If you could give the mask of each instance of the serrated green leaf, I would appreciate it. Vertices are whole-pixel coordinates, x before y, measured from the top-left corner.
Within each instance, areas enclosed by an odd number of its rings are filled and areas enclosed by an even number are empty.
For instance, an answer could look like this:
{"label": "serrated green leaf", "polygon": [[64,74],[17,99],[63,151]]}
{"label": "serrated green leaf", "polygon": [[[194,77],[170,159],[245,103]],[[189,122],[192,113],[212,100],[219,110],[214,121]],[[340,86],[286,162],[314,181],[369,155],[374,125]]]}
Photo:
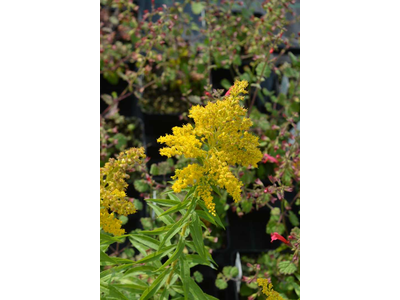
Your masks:
{"label": "serrated green leaf", "polygon": [[218,289],[222,290],[226,289],[228,285],[226,281],[220,278],[218,279],[216,279],[215,284]]}
{"label": "serrated green leaf", "polygon": [[134,186],[137,191],[141,193],[143,193],[148,191],[150,187],[148,183],[144,180],[140,179],[141,180],[135,180],[134,182]]}
{"label": "serrated green leaf", "polygon": [[232,278],[237,277],[239,272],[237,267],[234,266],[230,271],[230,275]]}
{"label": "serrated green leaf", "polygon": [[275,220],[271,219],[267,224],[266,228],[266,232],[269,234],[276,232],[280,234],[283,234],[285,230],[285,226],[281,223],[277,223]]}
{"label": "serrated green leaf", "polygon": [[201,283],[203,280],[203,276],[199,271],[195,271],[193,274],[194,278],[196,282]]}
{"label": "serrated green leaf", "polygon": [[289,261],[283,261],[278,264],[279,272],[283,274],[287,275],[294,274],[292,273],[296,272],[297,268],[295,264]]}
{"label": "serrated green leaf", "polygon": [[[269,77],[270,76],[271,70],[267,63],[266,62],[262,62],[258,64],[256,68],[256,72],[257,76]],[[264,66],[265,64],[265,68]]]}

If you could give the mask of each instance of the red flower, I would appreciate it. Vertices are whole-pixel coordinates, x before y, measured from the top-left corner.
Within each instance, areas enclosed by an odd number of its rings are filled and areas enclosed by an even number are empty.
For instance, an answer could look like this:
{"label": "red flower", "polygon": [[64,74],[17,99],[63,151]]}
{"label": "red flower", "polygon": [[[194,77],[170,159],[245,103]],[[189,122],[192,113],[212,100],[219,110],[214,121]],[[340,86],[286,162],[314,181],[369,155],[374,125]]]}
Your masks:
{"label": "red flower", "polygon": [[269,155],[265,153],[263,157],[262,162],[265,163],[269,161],[273,163],[278,163],[278,160],[272,156]]}
{"label": "red flower", "polygon": [[273,242],[275,240],[279,240],[288,245],[290,244],[286,239],[276,232],[275,232],[271,234],[271,242]]}
{"label": "red flower", "polygon": [[226,92],[225,96],[229,96],[230,92],[230,91],[232,87],[231,86],[227,92]]}

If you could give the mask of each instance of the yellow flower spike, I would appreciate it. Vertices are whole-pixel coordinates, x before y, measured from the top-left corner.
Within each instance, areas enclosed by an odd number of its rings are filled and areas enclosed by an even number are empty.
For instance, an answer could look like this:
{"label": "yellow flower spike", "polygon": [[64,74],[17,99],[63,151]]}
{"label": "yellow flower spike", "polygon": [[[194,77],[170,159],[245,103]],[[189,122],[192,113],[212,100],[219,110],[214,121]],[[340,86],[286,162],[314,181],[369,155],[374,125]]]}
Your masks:
{"label": "yellow flower spike", "polygon": [[272,283],[269,282],[268,279],[258,278],[257,281],[258,285],[262,287],[262,292],[267,296],[267,300],[283,300],[283,299],[279,294],[279,293],[273,290],[273,286]]}
{"label": "yellow flower spike", "polygon": [[230,166],[237,165],[247,167],[251,165],[257,168],[257,164],[262,158],[262,154],[258,147],[259,145],[258,138],[248,132],[253,123],[246,116],[247,110],[240,105],[240,101],[245,98],[239,95],[247,93],[248,81],[236,81],[228,95],[214,103],[210,102],[205,106],[196,105],[191,108],[188,116],[194,120],[195,126],[188,124],[181,127],[173,127],[173,133],[159,138],[158,142],[168,146],[160,149],[160,154],[169,157],[177,155],[183,155],[187,158],[194,158],[198,161],[181,170],[176,170],[175,177],[176,181],[173,186],[173,191],[178,192],[190,185],[195,186],[198,195],[205,203],[210,213],[215,214],[215,205],[212,201],[211,190],[211,185],[226,189],[236,203],[241,199],[241,188],[243,183],[238,180],[230,170]]}
{"label": "yellow flower spike", "polygon": [[127,216],[136,212],[134,205],[126,199],[126,194],[125,192],[128,185],[125,180],[130,177],[127,173],[129,169],[143,162],[144,154],[144,148],[131,148],[131,149],[121,152],[116,160],[112,158],[107,162],[103,168],[100,168],[100,225],[104,231],[117,235],[122,235],[125,231],[121,228],[122,222],[115,217],[114,213]]}

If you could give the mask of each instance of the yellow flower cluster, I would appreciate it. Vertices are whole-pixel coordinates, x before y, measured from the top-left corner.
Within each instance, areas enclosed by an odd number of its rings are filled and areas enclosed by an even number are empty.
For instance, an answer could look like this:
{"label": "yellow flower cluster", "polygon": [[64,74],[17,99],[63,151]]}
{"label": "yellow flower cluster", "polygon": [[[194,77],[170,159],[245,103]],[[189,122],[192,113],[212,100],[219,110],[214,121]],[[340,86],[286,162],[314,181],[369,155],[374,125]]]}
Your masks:
{"label": "yellow flower cluster", "polygon": [[121,221],[114,216],[114,213],[127,216],[136,212],[134,204],[126,200],[126,196],[125,191],[128,185],[125,180],[130,177],[128,176],[127,171],[137,164],[141,163],[143,158],[145,157],[143,148],[131,148],[131,149],[121,152],[116,160],[112,158],[107,162],[103,168],[100,168],[100,225],[104,231],[117,235],[122,235],[125,231],[121,227]]}
{"label": "yellow flower cluster", "polygon": [[158,142],[168,146],[161,149],[159,154],[167,156],[183,155],[187,158],[196,158],[199,163],[194,163],[181,170],[177,170],[173,178],[177,179],[172,187],[175,192],[179,192],[189,185],[197,185],[197,193],[204,201],[210,212],[215,216],[215,205],[212,201],[211,190],[211,184],[226,189],[236,202],[240,200],[241,188],[243,184],[231,173],[230,166],[238,165],[247,167],[251,165],[255,167],[262,158],[262,154],[258,147],[258,138],[247,131],[252,125],[251,120],[246,117],[247,110],[240,105],[240,101],[245,98],[239,94],[246,94],[247,81],[236,81],[228,93],[223,99],[208,103],[205,107],[198,105],[191,108],[188,116],[194,120],[195,126],[188,124],[181,127],[173,127],[173,135],[167,135],[159,138]]}
{"label": "yellow flower cluster", "polygon": [[262,287],[262,292],[267,296],[267,300],[283,300],[279,293],[273,290],[273,286],[267,279],[259,278],[257,280],[258,285]]}

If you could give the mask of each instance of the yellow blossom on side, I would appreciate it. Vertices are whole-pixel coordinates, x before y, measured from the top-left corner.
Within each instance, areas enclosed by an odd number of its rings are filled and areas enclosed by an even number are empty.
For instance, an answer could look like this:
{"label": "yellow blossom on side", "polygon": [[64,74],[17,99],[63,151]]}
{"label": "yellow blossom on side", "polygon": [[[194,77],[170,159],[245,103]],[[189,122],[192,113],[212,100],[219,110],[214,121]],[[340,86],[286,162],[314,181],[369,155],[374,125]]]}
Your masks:
{"label": "yellow blossom on side", "polygon": [[258,278],[257,281],[258,285],[262,287],[262,292],[267,296],[267,300],[283,300],[279,293],[273,290],[273,286],[272,283],[269,282],[268,279]]}
{"label": "yellow blossom on side", "polygon": [[211,185],[226,189],[236,202],[240,200],[242,182],[230,171],[230,166],[237,165],[247,167],[251,165],[255,167],[262,158],[262,154],[258,147],[259,145],[258,138],[248,132],[253,123],[246,116],[247,110],[240,105],[240,101],[245,98],[239,95],[246,93],[247,81],[236,81],[229,94],[222,99],[218,100],[214,103],[210,102],[205,106],[196,105],[191,108],[188,116],[194,120],[195,126],[188,124],[181,127],[173,127],[173,135],[169,134],[158,139],[158,143],[164,143],[167,147],[160,149],[160,154],[167,156],[183,155],[187,158],[195,158],[196,162],[184,169],[178,170],[173,178],[177,179],[173,186],[174,191],[178,192],[190,185],[197,185],[196,192],[204,201],[210,212],[215,215],[215,205],[212,201],[211,190]]}
{"label": "yellow blossom on side", "polygon": [[126,199],[126,195],[125,191],[128,185],[125,180],[130,177],[127,173],[129,169],[142,162],[142,159],[145,157],[144,152],[144,148],[132,148],[120,153],[117,159],[111,158],[100,171],[100,225],[104,231],[117,235],[122,235],[125,231],[121,227],[121,221],[115,217],[114,213],[127,216],[136,212],[134,205]]}
{"label": "yellow blossom on side", "polygon": [[177,179],[174,184],[173,183],[172,189],[177,193],[181,192],[181,190],[189,185],[191,185],[198,184],[204,173],[204,168],[197,164],[192,164],[190,165],[189,165],[183,169],[177,169],[175,175],[171,177],[174,179],[178,178]]}

